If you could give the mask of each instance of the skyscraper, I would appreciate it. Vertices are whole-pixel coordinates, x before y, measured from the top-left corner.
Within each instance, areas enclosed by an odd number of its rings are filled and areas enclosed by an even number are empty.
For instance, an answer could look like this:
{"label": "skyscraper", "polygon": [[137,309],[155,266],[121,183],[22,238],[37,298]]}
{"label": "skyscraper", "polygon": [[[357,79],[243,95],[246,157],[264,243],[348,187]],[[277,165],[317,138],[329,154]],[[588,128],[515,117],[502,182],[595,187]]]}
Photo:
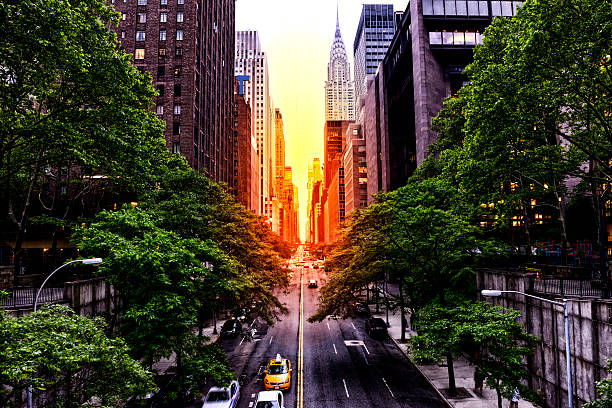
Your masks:
{"label": "skyscraper", "polygon": [[271,113],[273,112],[269,91],[268,67],[266,54],[261,49],[258,33],[254,31],[237,31],[236,36],[235,65],[234,70],[236,76],[250,76],[250,81],[244,83],[245,88],[244,93],[246,102],[250,104],[251,108],[252,131],[257,141],[257,149],[260,169],[259,173],[260,181],[259,214],[268,214],[267,207],[271,199],[273,188],[271,182],[274,163],[272,159],[272,148],[273,122]]}
{"label": "skyscraper", "polygon": [[367,77],[376,73],[378,66],[383,59],[393,38],[395,29],[395,22],[393,4],[364,4],[363,7],[353,47],[354,54],[355,74],[355,90],[357,102],[367,91]]}
{"label": "skyscraper", "polygon": [[338,14],[335,34],[330,53],[330,59],[328,65],[328,77],[325,86],[325,98],[326,120],[354,120],[355,112],[354,84],[351,78],[351,72],[344,43],[341,35]]}
{"label": "skyscraper", "polygon": [[193,168],[203,172],[215,180],[225,182],[231,186],[233,179],[232,163],[234,78],[230,62],[234,52],[235,0],[154,1],[113,1],[115,9],[123,15],[116,30],[123,49],[134,55],[134,64],[142,71],[150,71],[159,94],[155,101],[157,115],[166,122],[165,138],[167,146],[172,152],[182,154]]}

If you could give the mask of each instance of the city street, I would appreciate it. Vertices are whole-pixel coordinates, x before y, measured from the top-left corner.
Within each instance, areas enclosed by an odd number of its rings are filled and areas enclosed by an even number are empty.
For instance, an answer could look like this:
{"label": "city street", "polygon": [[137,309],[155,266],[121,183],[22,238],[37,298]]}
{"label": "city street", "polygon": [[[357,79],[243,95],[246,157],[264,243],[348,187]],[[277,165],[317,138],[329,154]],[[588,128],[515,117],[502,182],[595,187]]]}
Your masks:
{"label": "city street", "polygon": [[[263,371],[266,364],[278,353],[290,359],[293,367],[291,389],[284,392],[286,408],[333,407],[360,408],[381,407],[441,407],[445,406],[436,393],[394,346],[390,340],[378,340],[370,338],[365,332],[363,318],[349,319],[329,319],[320,323],[309,324],[306,320],[317,308],[318,289],[307,287],[308,280],[316,279],[320,286],[325,285],[326,275],[321,269],[294,267],[292,280],[287,294],[278,294],[290,311],[273,328],[257,323],[252,326],[258,330],[251,342],[245,341],[241,338],[224,340],[220,343],[229,356],[230,362],[238,376],[245,375],[246,379],[241,391],[240,408],[252,407],[257,393],[263,390]],[[300,323],[304,329],[300,333]]]}

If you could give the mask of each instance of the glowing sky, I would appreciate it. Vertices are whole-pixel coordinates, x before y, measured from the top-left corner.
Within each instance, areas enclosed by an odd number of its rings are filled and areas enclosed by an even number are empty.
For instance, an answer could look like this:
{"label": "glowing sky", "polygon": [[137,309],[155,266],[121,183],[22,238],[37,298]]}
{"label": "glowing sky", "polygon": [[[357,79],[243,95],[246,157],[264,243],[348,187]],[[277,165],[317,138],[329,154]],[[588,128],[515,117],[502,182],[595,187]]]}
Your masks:
{"label": "glowing sky", "polygon": [[[330,48],[334,37],[336,18],[336,0],[236,0],[236,30],[255,30],[259,32],[263,51],[267,52],[273,102],[283,115],[286,144],[286,165],[293,168],[293,181],[299,189],[300,212],[299,223],[301,238],[305,238],[308,163],[315,157],[323,158],[324,92]],[[352,47],[363,3],[372,4],[394,4],[394,10],[405,10],[408,0],[369,1],[349,0],[339,0],[340,28],[351,63],[351,71],[354,76]]]}

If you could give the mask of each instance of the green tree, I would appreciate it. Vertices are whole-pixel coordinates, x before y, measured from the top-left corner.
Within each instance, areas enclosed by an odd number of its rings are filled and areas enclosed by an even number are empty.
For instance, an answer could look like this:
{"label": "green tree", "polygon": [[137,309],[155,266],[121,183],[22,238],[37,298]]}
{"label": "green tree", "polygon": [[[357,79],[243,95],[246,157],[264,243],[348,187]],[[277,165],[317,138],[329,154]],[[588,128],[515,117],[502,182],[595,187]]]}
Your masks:
{"label": "green tree", "polygon": [[[85,209],[79,204],[92,191],[103,192],[111,186],[132,188],[134,181],[149,177],[152,168],[167,155],[163,135],[164,124],[149,109],[155,92],[149,76],[142,75],[131,63],[131,56],[121,50],[115,33],[109,28],[118,22],[118,14],[102,0],[36,0],[32,1],[0,2],[0,183],[0,209],[15,235],[15,252],[17,265],[25,232],[31,215],[45,214],[61,220],[78,218]],[[54,221],[50,225],[59,228],[66,221]],[[89,203],[95,209],[96,199]],[[45,186],[49,186],[49,193],[45,193]]]}
{"label": "green tree", "polygon": [[[584,405],[584,408],[612,408],[612,378],[608,378],[601,381],[597,382],[597,393],[600,398]],[[609,373],[612,373],[612,359],[608,359],[608,369]]]}
{"label": "green tree", "polygon": [[[486,384],[498,392],[498,407],[502,406],[502,396],[510,399],[515,389],[520,389],[522,397],[536,401],[539,395],[521,383],[529,375],[524,360],[532,351],[537,339],[523,331],[522,324],[518,321],[520,312],[494,307],[485,302],[457,302],[456,306],[443,306],[432,303],[418,312],[416,327],[418,335],[411,338],[411,349],[416,361],[441,361],[450,355],[455,356],[464,355],[486,379]],[[454,377],[449,370],[449,387],[452,393],[455,389]]]}
{"label": "green tree", "polygon": [[121,339],[107,337],[104,331],[106,324],[101,318],[86,318],[73,314],[69,308],[62,306],[50,306],[28,315],[16,318],[10,317],[4,312],[0,313],[0,382],[0,405],[8,406],[24,393],[30,383],[33,387],[35,397],[40,394],[39,407],[75,407],[90,406],[89,402],[95,396],[103,407],[115,407],[135,395],[143,395],[154,388],[151,374],[129,355],[129,349]]}

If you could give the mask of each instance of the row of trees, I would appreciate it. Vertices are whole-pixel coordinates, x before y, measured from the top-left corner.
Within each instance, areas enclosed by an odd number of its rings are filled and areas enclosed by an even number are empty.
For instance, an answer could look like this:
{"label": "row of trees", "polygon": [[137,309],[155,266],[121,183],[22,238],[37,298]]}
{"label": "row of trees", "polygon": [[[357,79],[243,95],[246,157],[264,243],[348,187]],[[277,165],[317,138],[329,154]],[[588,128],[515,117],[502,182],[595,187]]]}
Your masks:
{"label": "row of trees", "polygon": [[[49,253],[58,256],[58,236],[67,234],[83,256],[103,257],[99,273],[109,279],[120,296],[106,325],[100,321],[70,316],[66,309],[49,309],[16,319],[1,314],[0,394],[5,398],[19,397],[30,383],[37,394],[53,394],[62,406],[78,406],[96,396],[111,407],[131,396],[151,389],[151,366],[162,357],[175,356],[182,390],[197,389],[207,377],[222,383],[233,376],[224,354],[214,346],[203,346],[202,327],[217,309],[247,308],[271,323],[286,310],[274,293],[288,284],[288,271],[283,260],[291,255],[291,249],[276,236],[265,222],[237,203],[225,187],[190,169],[180,156],[169,156],[164,136],[165,125],[150,109],[155,92],[150,76],[131,65],[131,56],[121,50],[115,33],[110,28],[118,22],[119,15],[102,0],[0,1],[0,204],[3,245],[10,245],[16,268],[21,264],[24,240],[32,230],[45,233],[53,241]],[[116,360],[116,371],[109,373],[110,361]]]}
{"label": "row of trees", "polygon": [[[327,286],[321,289],[320,308],[310,320],[320,320],[331,314],[347,314],[363,288],[388,276],[399,282],[400,292],[397,302],[402,313],[411,312],[419,335],[411,340],[412,351],[418,359],[447,360],[451,392],[454,387],[452,359],[459,354],[467,357],[487,384],[498,391],[500,408],[502,396],[510,397],[516,387],[528,398],[537,398],[537,394],[522,385],[527,373],[524,360],[536,340],[522,331],[517,314],[474,301],[476,294],[473,268],[507,256],[506,247],[520,243],[532,246],[538,238],[557,241],[565,255],[570,239],[596,239],[602,192],[609,183],[612,154],[612,24],[612,9],[610,0],[527,0],[514,19],[496,18],[484,33],[484,44],[475,49],[474,62],[465,70],[470,82],[448,101],[432,123],[439,136],[428,157],[403,188],[377,196],[373,205],[353,212],[329,252],[328,263],[334,272]],[[574,222],[570,216],[573,208],[582,208]]]}

